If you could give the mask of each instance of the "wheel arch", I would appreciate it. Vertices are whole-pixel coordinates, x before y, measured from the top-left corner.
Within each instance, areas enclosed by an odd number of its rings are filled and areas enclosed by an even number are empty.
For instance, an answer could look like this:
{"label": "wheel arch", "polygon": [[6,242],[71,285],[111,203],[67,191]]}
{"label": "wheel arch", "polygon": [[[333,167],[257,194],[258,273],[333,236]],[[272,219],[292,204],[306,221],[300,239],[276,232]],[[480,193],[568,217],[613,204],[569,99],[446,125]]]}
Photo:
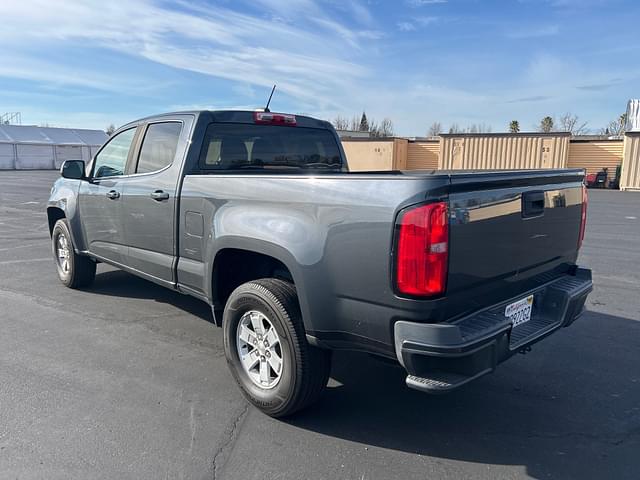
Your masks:
{"label": "wheel arch", "polygon": [[[262,278],[280,278],[291,282],[296,290],[304,325],[309,326],[309,313],[304,288],[304,281],[302,273],[293,255],[280,246],[264,242],[257,242],[251,239],[230,239],[218,248],[212,258],[209,273],[209,287],[210,297],[215,310],[222,310],[231,292],[241,284]],[[216,323],[221,323],[222,316],[216,314]]]}
{"label": "wheel arch", "polygon": [[52,236],[54,227],[58,220],[66,218],[65,212],[62,208],[55,206],[48,206],[47,209],[47,214],[49,230],[50,236]]}

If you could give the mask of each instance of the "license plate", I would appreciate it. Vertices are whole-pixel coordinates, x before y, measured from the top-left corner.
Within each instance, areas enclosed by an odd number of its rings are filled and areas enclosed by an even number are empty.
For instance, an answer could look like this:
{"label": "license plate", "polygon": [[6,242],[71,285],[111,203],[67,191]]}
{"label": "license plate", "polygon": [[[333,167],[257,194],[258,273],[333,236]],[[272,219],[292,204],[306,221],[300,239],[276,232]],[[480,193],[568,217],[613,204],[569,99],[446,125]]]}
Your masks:
{"label": "license plate", "polygon": [[533,294],[527,297],[510,304],[505,307],[505,315],[513,325],[515,327],[529,321],[531,317],[533,302]]}

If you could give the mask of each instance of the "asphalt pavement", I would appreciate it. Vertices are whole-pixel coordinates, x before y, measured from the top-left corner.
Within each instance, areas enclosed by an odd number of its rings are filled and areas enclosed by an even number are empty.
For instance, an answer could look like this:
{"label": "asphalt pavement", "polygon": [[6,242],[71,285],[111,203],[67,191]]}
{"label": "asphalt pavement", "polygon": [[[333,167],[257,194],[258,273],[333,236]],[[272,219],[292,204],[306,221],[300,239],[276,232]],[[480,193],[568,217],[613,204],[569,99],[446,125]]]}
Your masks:
{"label": "asphalt pavement", "polygon": [[537,344],[529,354],[514,357],[491,374],[450,395],[430,396],[405,388],[403,370],[360,353],[336,353],[329,387],[318,404],[289,420],[273,420],[246,404],[226,368],[221,331],[212,323],[207,305],[101,264],[94,285],[84,292],[67,289],[58,281],[51,255],[45,205],[56,172],[4,171],[0,173],[0,479],[174,479],[453,479],[472,478],[601,479],[640,479],[640,193],[590,190],[588,225],[580,262],[594,270],[595,290],[588,300],[588,311],[578,322]]}

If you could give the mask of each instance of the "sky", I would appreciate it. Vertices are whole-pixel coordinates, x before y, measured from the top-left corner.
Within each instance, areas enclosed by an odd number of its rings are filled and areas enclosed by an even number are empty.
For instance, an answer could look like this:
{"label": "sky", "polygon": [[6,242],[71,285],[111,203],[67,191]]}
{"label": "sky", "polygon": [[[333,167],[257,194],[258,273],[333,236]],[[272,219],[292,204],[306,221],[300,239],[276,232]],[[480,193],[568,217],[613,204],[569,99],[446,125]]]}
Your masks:
{"label": "sky", "polygon": [[137,118],[167,111],[198,109],[253,109],[263,107],[273,84],[278,84],[271,106],[272,111],[305,114],[330,120],[337,116],[352,117],[365,111],[370,119],[391,118],[397,135],[424,136],[432,122],[440,122],[445,130],[451,125],[486,124],[495,132],[507,130],[510,120],[518,120],[523,131],[533,130],[544,115],[559,117],[568,111],[579,116],[595,133],[626,110],[627,99],[640,97],[640,2],[636,0],[237,0],[164,1],[160,0],[4,0],[0,2],[0,113],[21,111],[23,124],[105,129],[111,124],[118,126]]}

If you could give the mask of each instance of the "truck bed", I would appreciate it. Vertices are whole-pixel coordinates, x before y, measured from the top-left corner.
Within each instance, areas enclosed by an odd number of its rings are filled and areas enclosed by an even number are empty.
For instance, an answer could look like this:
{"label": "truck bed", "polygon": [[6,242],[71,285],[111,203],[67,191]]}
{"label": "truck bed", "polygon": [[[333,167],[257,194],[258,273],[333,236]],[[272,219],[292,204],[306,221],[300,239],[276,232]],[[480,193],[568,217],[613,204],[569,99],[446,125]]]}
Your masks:
{"label": "truck bed", "polygon": [[[571,269],[576,260],[582,203],[582,169],[533,171],[439,171],[331,173],[308,175],[295,174],[233,173],[186,175],[182,187],[179,219],[191,211],[202,211],[205,236],[198,238],[182,231],[179,243],[178,282],[190,288],[205,292],[211,289],[210,262],[221,249],[241,248],[245,242],[279,259],[289,269],[297,287],[308,335],[334,347],[363,348],[388,355],[393,355],[392,323],[398,319],[429,323],[452,321],[562,275]],[[408,298],[395,293],[392,283],[395,223],[399,212],[406,206],[443,199],[449,202],[450,243],[448,284],[444,297],[429,299]],[[532,195],[544,202],[543,214],[523,218],[522,197]]]}

